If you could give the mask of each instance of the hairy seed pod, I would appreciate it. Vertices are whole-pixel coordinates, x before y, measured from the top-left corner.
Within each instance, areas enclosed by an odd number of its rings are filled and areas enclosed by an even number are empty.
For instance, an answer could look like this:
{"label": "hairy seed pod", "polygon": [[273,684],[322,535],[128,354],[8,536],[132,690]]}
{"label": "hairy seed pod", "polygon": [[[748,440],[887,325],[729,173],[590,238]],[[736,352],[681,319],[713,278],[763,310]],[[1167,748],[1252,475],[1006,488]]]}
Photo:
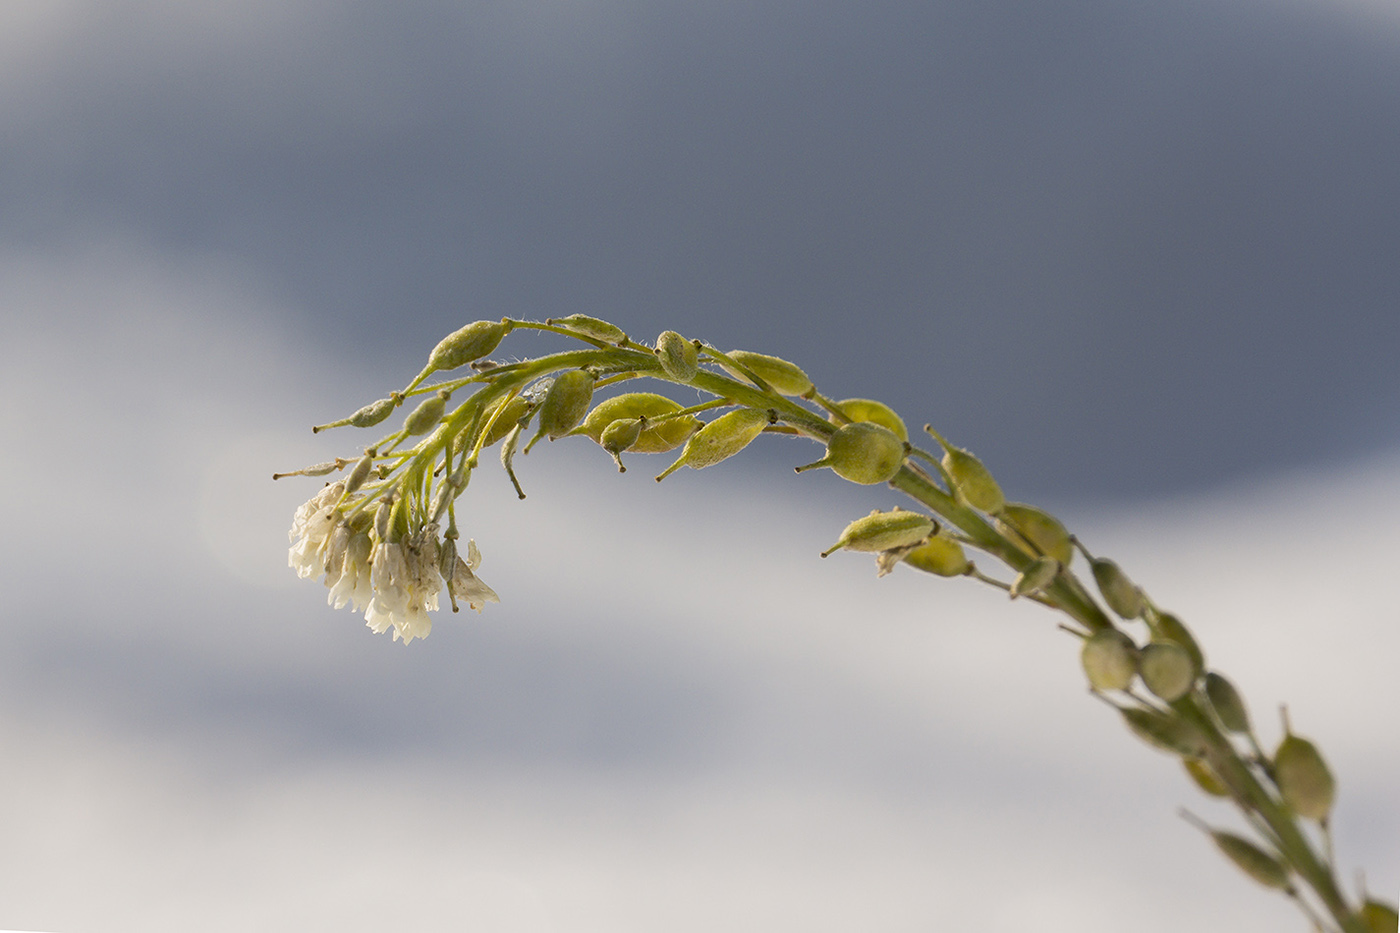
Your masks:
{"label": "hairy seed pod", "polygon": [[1397,933],[1397,929],[1400,924],[1400,919],[1394,906],[1385,903],[1374,899],[1368,899],[1359,912],[1358,917],[1370,933]]}
{"label": "hairy seed pod", "polygon": [[441,390],[421,403],[404,419],[403,430],[406,435],[413,436],[425,434],[435,428],[443,416],[446,403],[451,393]]}
{"label": "hairy seed pod", "polygon": [[646,417],[619,419],[613,422],[602,433],[600,444],[613,458],[621,472],[627,472],[620,458],[621,452],[630,449],[637,441],[646,424]]}
{"label": "hairy seed pod", "polygon": [[347,496],[352,494],[359,490],[368,479],[372,468],[375,456],[374,448],[370,448],[358,462],[344,481],[344,491]]}
{"label": "hairy seed pod", "polygon": [[964,576],[972,568],[960,543],[950,538],[934,536],[905,555],[902,561],[912,567],[933,574],[946,577]]}
{"label": "hairy seed pod", "polygon": [[[813,390],[813,384],[809,377],[796,365],[776,357],[747,351],[735,350],[728,353],[728,358],[746,369],[780,394],[787,396],[801,396]],[[725,360],[719,360],[720,364],[733,375],[747,382],[749,378],[747,374],[728,365]]]}
{"label": "hairy seed pod", "polygon": [[577,369],[560,373],[550,386],[539,409],[539,428],[535,439],[546,434],[552,441],[570,432],[582,421],[591,402],[595,379],[587,370]]}
{"label": "hairy seed pod", "polygon": [[485,356],[493,351],[513,326],[507,323],[488,321],[478,321],[457,330],[440,341],[430,354],[429,367],[434,370],[444,371],[454,369]]}
{"label": "hairy seed pod", "polygon": [[495,419],[482,441],[482,448],[488,448],[504,439],[533,409],[535,403],[521,395],[517,395],[496,406],[483,418],[483,425],[494,415]]}
{"label": "hairy seed pod", "polygon": [[772,413],[766,410],[744,408],[729,412],[706,424],[687,441],[680,457],[655,478],[658,482],[684,465],[701,470],[738,453],[752,441],[772,421]]}
{"label": "hairy seed pod", "polygon": [[351,415],[348,421],[351,426],[358,427],[370,427],[378,424],[385,420],[395,407],[402,402],[402,395],[396,393],[391,397],[379,400],[363,407]]}
{"label": "hairy seed pod", "polygon": [[820,555],[824,558],[838,549],[843,549],[865,552],[879,552],[914,545],[929,537],[935,529],[935,524],[931,517],[915,512],[896,509],[889,512],[873,511],[868,515],[851,523],[844,529],[837,542]]}
{"label": "hairy seed pod", "polygon": [[665,331],[658,336],[655,352],[664,372],[673,379],[682,382],[688,382],[698,373],[698,352],[694,342],[687,340],[675,331]]}
{"label": "hairy seed pod", "polygon": [[1103,598],[1112,610],[1125,619],[1135,619],[1143,613],[1143,601],[1141,593],[1116,563],[1108,559],[1094,559],[1091,563],[1092,572]]}
{"label": "hairy seed pod", "polygon": [[563,318],[548,318],[545,323],[566,329],[585,337],[611,344],[619,344],[627,339],[624,331],[611,323],[581,314],[574,314]]}
{"label": "hairy seed pod", "polygon": [[997,525],[1005,533],[1008,527],[1034,547],[1030,550],[1014,534],[1009,536],[1020,548],[1033,556],[1043,555],[1054,559],[1063,564],[1069,564],[1073,555],[1069,534],[1061,522],[1052,515],[1036,507],[1022,503],[1006,503],[997,517]]}
{"label": "hairy seed pod", "polygon": [[1205,756],[1206,747],[1199,733],[1187,722],[1173,715],[1142,708],[1131,707],[1119,709],[1130,730],[1148,744],[1166,752],[1189,758],[1200,758]]}
{"label": "hairy seed pod", "polygon": [[818,461],[795,468],[798,473],[821,467],[829,467],[844,479],[859,484],[870,485],[888,481],[894,477],[902,467],[906,452],[906,445],[891,430],[870,422],[856,422],[839,427],[828,442],[826,456]]}
{"label": "hairy seed pod", "polygon": [[1313,743],[1290,733],[1282,741],[1275,753],[1273,761],[1274,780],[1285,803],[1299,816],[1319,821],[1325,820],[1332,808],[1335,797],[1335,781],[1320,753]]}
{"label": "hairy seed pod", "polygon": [[941,463],[952,479],[957,491],[968,505],[992,515],[1000,513],[1005,505],[1004,495],[996,481],[978,458],[965,449],[947,446]]}
{"label": "hairy seed pod", "polygon": [[1206,695],[1222,726],[1229,732],[1244,734],[1251,731],[1247,708],[1242,697],[1233,685],[1224,676],[1213,671],[1206,674],[1205,681],[1205,689]]}
{"label": "hairy seed pod", "polygon": [[683,407],[678,403],[660,394],[639,392],[616,396],[599,403],[572,433],[582,433],[601,445],[602,434],[609,424],[619,419],[634,418],[646,418],[649,422],[629,450],[639,453],[657,453],[669,451],[681,445],[702,426],[702,421],[690,414],[670,418]]}
{"label": "hairy seed pod", "polygon": [[1191,659],[1194,670],[1193,676],[1198,676],[1204,670],[1204,656],[1197,642],[1189,630],[1179,618],[1169,613],[1150,611],[1147,616],[1148,625],[1157,639],[1176,643],[1186,650]]}
{"label": "hairy seed pod", "polygon": [[1237,835],[1221,831],[1211,831],[1210,835],[1220,850],[1245,873],[1264,886],[1280,890],[1288,890],[1291,886],[1287,871],[1279,861],[1251,842]]}
{"label": "hairy seed pod", "polygon": [[1152,693],[1168,703],[1183,697],[1194,685],[1196,675],[1195,668],[1188,652],[1178,644],[1163,641],[1151,643],[1141,650],[1139,660],[1139,671],[1144,683]]}
{"label": "hairy seed pod", "polygon": [[1211,796],[1220,797],[1229,797],[1229,790],[1205,759],[1191,758],[1185,758],[1183,763],[1187,772],[1200,789]]}
{"label": "hairy seed pod", "polygon": [[1126,690],[1131,684],[1138,670],[1138,649],[1129,636],[1114,628],[1103,628],[1084,640],[1081,650],[1081,664],[1094,690]]}
{"label": "hairy seed pod", "polygon": [[[875,400],[859,398],[850,398],[835,404],[852,422],[871,422],[886,428],[896,434],[901,441],[908,441],[908,433],[906,425],[896,412],[885,404]],[[835,422],[836,418],[834,414],[828,416],[828,420]]]}
{"label": "hairy seed pod", "polygon": [[1049,557],[1041,557],[1034,561],[1015,578],[1009,592],[1010,598],[1015,599],[1021,596],[1039,593],[1052,584],[1060,572],[1061,566],[1059,562]]}

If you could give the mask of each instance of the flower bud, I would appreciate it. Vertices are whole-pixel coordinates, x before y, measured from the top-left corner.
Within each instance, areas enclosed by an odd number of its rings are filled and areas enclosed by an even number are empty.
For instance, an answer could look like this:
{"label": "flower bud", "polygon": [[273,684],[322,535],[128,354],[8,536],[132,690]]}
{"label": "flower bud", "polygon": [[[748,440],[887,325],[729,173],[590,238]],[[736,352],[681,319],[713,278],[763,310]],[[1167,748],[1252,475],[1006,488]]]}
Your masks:
{"label": "flower bud", "polygon": [[430,355],[429,366],[432,370],[451,370],[483,357],[492,352],[511,329],[512,324],[492,321],[478,321],[454,332],[439,342]]}
{"label": "flower bud", "polygon": [[345,495],[350,495],[359,490],[367,480],[373,465],[375,454],[374,448],[366,449],[365,454],[356,464],[344,482]]}
{"label": "flower bud", "polygon": [[1141,594],[1132,582],[1116,563],[1108,559],[1094,559],[1091,563],[1092,572],[1103,598],[1113,611],[1125,619],[1133,619],[1139,617],[1143,610],[1143,602]]}
{"label": "flower bud", "polygon": [[940,576],[953,577],[964,575],[970,570],[971,566],[960,543],[950,538],[934,536],[902,557],[904,562],[917,569]]}
{"label": "flower bud", "polygon": [[[901,441],[908,441],[908,431],[902,419],[888,406],[876,400],[856,398],[839,401],[836,405],[852,422],[872,422],[888,429],[897,435]],[[828,420],[835,422],[836,418],[833,413]]]}
{"label": "flower bud", "polygon": [[1137,672],[1138,649],[1131,639],[1124,633],[1114,628],[1103,628],[1084,640],[1081,652],[1081,664],[1094,690],[1127,690]]}
{"label": "flower bud", "polygon": [[487,414],[486,419],[495,418],[482,441],[482,448],[488,448],[499,442],[511,432],[533,409],[534,402],[522,395],[516,395],[505,402],[494,407],[491,413]]}
{"label": "flower bud", "polygon": [[600,444],[613,458],[617,464],[620,472],[627,472],[620,458],[620,453],[631,448],[637,441],[646,424],[646,417],[619,419],[613,422],[602,432]]}
{"label": "flower bud", "polygon": [[1191,633],[1178,617],[1169,613],[1158,612],[1154,610],[1148,613],[1147,622],[1157,640],[1174,642],[1186,650],[1191,659],[1194,670],[1194,675],[1198,676],[1204,668],[1204,659],[1202,651]]}
{"label": "flower bud", "polygon": [[1005,506],[1004,496],[998,484],[982,463],[969,451],[947,445],[942,462],[944,468],[952,479],[957,491],[969,505],[989,514],[998,514]]}
{"label": "flower bud", "polygon": [[1178,644],[1163,641],[1151,643],[1141,650],[1139,658],[1139,671],[1144,683],[1152,693],[1168,703],[1183,697],[1194,685],[1196,670],[1188,652]]}
{"label": "flower bud", "polygon": [[655,352],[666,374],[679,382],[688,382],[698,373],[698,352],[695,344],[673,331],[665,331],[658,336]]}
{"label": "flower bud", "polygon": [[411,436],[421,435],[427,433],[437,426],[445,411],[446,402],[450,397],[450,393],[441,390],[421,403],[405,419],[403,429],[405,434]]}
{"label": "flower bud", "polygon": [[[1014,533],[1008,535],[1022,550],[1033,556],[1042,555],[1053,558],[1063,564],[1069,564],[1073,555],[1069,534],[1063,525],[1055,517],[1040,509],[1023,503],[1006,503],[997,516],[997,525],[1005,534],[1008,528]],[[1034,547],[1027,549],[1026,542]]]}
{"label": "flower bud", "polygon": [[598,404],[572,433],[582,433],[601,445],[602,433],[613,421],[629,418],[646,418],[648,422],[635,443],[628,449],[640,453],[656,453],[669,451],[683,443],[703,425],[694,415],[671,416],[683,407],[668,397],[653,393],[629,393],[608,399]]}
{"label": "flower bud", "polygon": [[1154,710],[1133,707],[1119,709],[1129,729],[1146,743],[1166,752],[1189,758],[1200,758],[1205,756],[1206,747],[1198,732],[1187,722],[1175,716]]}
{"label": "flower bud", "polygon": [[1322,821],[1329,815],[1335,798],[1335,781],[1320,753],[1312,742],[1289,733],[1275,752],[1273,763],[1274,780],[1285,803],[1296,813],[1304,818]]}
{"label": "flower bud", "polygon": [[718,361],[728,372],[745,381],[749,381],[749,373],[759,378],[777,393],[787,396],[801,396],[813,390],[813,383],[803,370],[791,363],[776,357],[747,351],[735,350],[727,354],[728,360],[746,369],[748,373],[736,369],[723,359]]}
{"label": "flower bud", "polygon": [[936,528],[934,521],[924,514],[897,509],[890,512],[873,511],[868,515],[851,523],[845,528],[837,542],[820,555],[824,558],[839,549],[867,552],[877,552],[910,546],[922,541],[930,536]]}
{"label": "flower bud", "polygon": [[1222,797],[1229,797],[1229,790],[1205,759],[1193,758],[1185,758],[1183,763],[1187,772],[1200,789],[1211,796]]}
{"label": "flower bud", "polygon": [[1395,907],[1374,899],[1368,899],[1359,912],[1358,917],[1370,933],[1397,933],[1397,928],[1400,923],[1400,918]]}
{"label": "flower bud", "polygon": [[710,466],[738,453],[752,441],[773,420],[772,412],[760,409],[742,408],[727,413],[706,424],[687,441],[680,457],[655,478],[659,482],[684,465],[699,470]]}
{"label": "flower bud", "polygon": [[1017,576],[1010,589],[1010,598],[1015,599],[1023,595],[1031,595],[1041,592],[1053,582],[1061,569],[1060,563],[1051,557],[1040,557]]}
{"label": "flower bud", "polygon": [[869,485],[888,481],[898,473],[904,462],[906,444],[893,431],[871,422],[855,422],[838,428],[828,442],[826,456],[818,461],[795,468],[798,473],[821,467],[829,467],[841,477],[855,483]]}
{"label": "flower bud", "polygon": [[1250,732],[1250,724],[1247,709],[1243,699],[1234,686],[1224,676],[1212,671],[1206,674],[1205,683],[1206,695],[1221,724],[1227,731],[1242,734]]}
{"label": "flower bud", "polygon": [[386,496],[380,500],[375,513],[374,522],[375,535],[378,541],[383,542],[388,540],[390,529],[390,522],[395,498],[391,496]]}
{"label": "flower bud", "polygon": [[581,336],[612,344],[619,344],[627,339],[624,331],[611,323],[581,314],[575,314],[562,318],[548,318],[545,323],[569,330]]}
{"label": "flower bud", "polygon": [[1288,872],[1278,860],[1244,838],[1234,834],[1221,831],[1210,831],[1211,837],[1221,851],[1245,873],[1264,886],[1280,890],[1287,890],[1291,888]]}
{"label": "flower bud", "polygon": [[539,426],[536,433],[524,450],[526,455],[541,436],[548,436],[552,441],[570,432],[582,421],[591,402],[595,379],[591,373],[581,369],[562,372],[551,383],[539,408]]}

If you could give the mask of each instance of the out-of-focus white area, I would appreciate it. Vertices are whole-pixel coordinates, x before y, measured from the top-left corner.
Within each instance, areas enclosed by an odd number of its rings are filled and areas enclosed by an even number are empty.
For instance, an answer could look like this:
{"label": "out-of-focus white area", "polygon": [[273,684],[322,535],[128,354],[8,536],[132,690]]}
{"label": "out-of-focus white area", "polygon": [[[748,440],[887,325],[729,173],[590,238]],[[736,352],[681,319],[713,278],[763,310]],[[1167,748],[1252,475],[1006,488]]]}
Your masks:
{"label": "out-of-focus white area", "polygon": [[[0,255],[0,435],[7,439],[0,560],[6,636],[0,655],[0,927],[93,933],[130,930],[831,930],[1144,931],[1305,929],[1292,907],[1237,875],[1175,811],[1179,805],[1234,826],[1227,811],[1197,793],[1173,761],[1140,745],[1085,690],[1074,643],[1046,612],[965,580],[945,581],[903,570],[879,581],[867,556],[816,557],[852,517],[900,502],[885,488],[856,490],[828,476],[757,470],[743,459],[652,483],[665,458],[633,457],[624,477],[587,441],[548,443],[516,463],[530,498],[520,503],[490,461],[461,502],[464,527],[486,555],[480,573],[503,597],[483,615],[441,613],[429,640],[405,648],[375,635],[285,567],[286,526],[320,480],[268,478],[368,442],[353,432],[312,437],[307,426],[345,414],[412,377],[378,368],[372,332],[355,360],[287,341],[254,277],[219,259],[161,253],[131,241],[94,241],[59,252]],[[1277,739],[1275,705],[1287,701],[1296,729],[1318,741],[1341,780],[1336,842],[1343,865],[1365,867],[1374,889],[1393,896],[1400,876],[1400,735],[1394,727],[1400,620],[1390,582],[1400,545],[1400,456],[1314,474],[1281,476],[1120,513],[1048,502],[1094,550],[1117,559],[1156,599],[1192,624],[1210,659],[1245,691],[1267,742]]]}

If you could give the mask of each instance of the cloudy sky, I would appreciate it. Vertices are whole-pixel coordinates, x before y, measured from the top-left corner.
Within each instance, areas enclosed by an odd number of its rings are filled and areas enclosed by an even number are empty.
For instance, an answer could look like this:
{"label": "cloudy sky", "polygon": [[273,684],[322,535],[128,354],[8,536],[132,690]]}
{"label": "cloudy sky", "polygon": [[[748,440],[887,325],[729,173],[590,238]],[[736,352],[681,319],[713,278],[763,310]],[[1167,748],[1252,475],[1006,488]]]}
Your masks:
{"label": "cloudy sky", "polygon": [[[176,929],[805,930],[1303,930],[1291,908],[1236,877],[1175,811],[1180,804],[1227,822],[1165,758],[1135,744],[1084,690],[1073,646],[1047,615],[968,582],[875,574],[865,558],[815,558],[849,519],[896,499],[789,469],[812,449],[764,437],[744,459],[652,484],[644,468],[621,477],[588,443],[546,445],[522,464],[525,503],[494,473],[472,483],[469,524],[502,602],[480,617],[442,617],[428,642],[404,648],[374,635],[285,568],[285,527],[316,481],[269,482],[268,474],[353,451],[356,437],[307,431],[405,383],[441,335],[474,319],[597,314],[648,340],[663,328],[798,360],[828,394],[876,396],[978,451],[1014,497],[1046,504],[1195,627],[1212,661],[1244,687],[1270,741],[1280,701],[1340,773],[1339,855],[1393,898],[1400,883],[1400,741],[1393,726],[1400,617],[1388,588],[1400,544],[1400,13],[1380,0],[736,4],[587,0],[383,4],[21,1],[0,6],[0,429],[9,445],[0,492],[4,643],[0,650],[0,928],[68,933]],[[550,348],[516,334],[509,354]]]}

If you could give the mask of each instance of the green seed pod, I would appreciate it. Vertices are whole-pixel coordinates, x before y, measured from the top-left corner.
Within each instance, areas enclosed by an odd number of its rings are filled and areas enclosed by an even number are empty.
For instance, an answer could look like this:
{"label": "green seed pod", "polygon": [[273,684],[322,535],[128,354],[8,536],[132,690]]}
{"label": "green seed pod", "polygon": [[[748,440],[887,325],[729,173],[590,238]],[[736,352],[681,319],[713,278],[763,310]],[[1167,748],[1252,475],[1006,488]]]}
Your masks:
{"label": "green seed pod", "polygon": [[527,455],[541,436],[547,436],[552,440],[567,434],[582,422],[591,402],[595,379],[587,370],[577,369],[560,373],[551,383],[539,408],[539,425],[536,433],[524,450]]}
{"label": "green seed pod", "polygon": [[698,373],[698,353],[695,344],[673,331],[665,331],[658,336],[655,352],[663,369],[671,378],[681,382],[688,382]]}
{"label": "green seed pod", "polygon": [[612,422],[602,433],[600,444],[613,458],[617,464],[620,472],[627,472],[620,458],[621,452],[630,449],[637,441],[646,424],[646,418],[623,418]]}
{"label": "green seed pod", "polygon": [[1236,689],[1224,676],[1212,671],[1207,674],[1205,680],[1205,692],[1222,726],[1229,732],[1244,734],[1251,731],[1247,708],[1243,699]]}
{"label": "green seed pod", "polygon": [[422,402],[405,418],[403,430],[406,435],[413,436],[424,434],[435,428],[443,416],[446,403],[451,394],[441,389],[438,393]]}
{"label": "green seed pod", "polygon": [[1138,648],[1125,633],[1113,628],[1103,628],[1084,640],[1081,651],[1081,664],[1094,690],[1126,690],[1131,684],[1138,668]]}
{"label": "green seed pod", "polygon": [[1049,557],[1040,557],[1017,576],[1010,589],[1010,598],[1015,599],[1023,595],[1029,595],[1041,592],[1052,583],[1058,575],[1061,568],[1059,562]]}
{"label": "green seed pod", "polygon": [[616,420],[628,418],[646,418],[649,422],[630,450],[639,453],[657,453],[669,451],[682,444],[702,426],[702,422],[691,414],[668,418],[683,407],[668,397],[653,393],[629,393],[608,399],[598,404],[573,433],[583,433],[601,445],[602,433],[607,426]]}
{"label": "green seed pod", "polygon": [[1175,642],[1152,642],[1141,650],[1139,661],[1139,671],[1144,683],[1152,693],[1167,702],[1173,702],[1188,693],[1195,683],[1196,670],[1187,651]]}
{"label": "green seed pod", "polygon": [[1193,758],[1205,757],[1206,747],[1198,732],[1187,722],[1175,716],[1153,710],[1132,707],[1119,709],[1131,731],[1147,743],[1161,750],[1184,757]]}
{"label": "green seed pod", "polygon": [[1244,838],[1234,834],[1220,831],[1211,831],[1210,835],[1220,850],[1243,871],[1252,878],[1264,886],[1280,890],[1287,890],[1291,888],[1288,872],[1278,860]]}
{"label": "green seed pod", "polygon": [[1359,912],[1358,917],[1371,933],[1398,933],[1397,929],[1400,924],[1400,920],[1395,907],[1380,901],[1372,899],[1368,899]]}
{"label": "green seed pod", "polygon": [[349,496],[359,490],[367,480],[371,472],[376,452],[371,448],[366,450],[365,454],[356,464],[344,482],[345,495]]}
{"label": "green seed pod", "polygon": [[656,478],[658,482],[684,465],[701,470],[738,453],[752,441],[772,421],[772,414],[766,410],[744,408],[729,412],[706,424],[687,441],[680,457]]}
{"label": "green seed pod", "polygon": [[1103,597],[1113,611],[1125,619],[1133,619],[1139,617],[1143,610],[1143,602],[1141,594],[1133,583],[1114,561],[1106,559],[1094,559],[1091,563],[1093,575]]}
{"label": "green seed pod", "polygon": [[889,512],[874,511],[863,518],[855,520],[845,528],[837,542],[820,555],[824,558],[839,549],[867,552],[877,552],[906,547],[921,542],[934,532],[935,522],[925,514],[897,509]]}
{"label": "green seed pod", "polygon": [[626,340],[626,333],[611,323],[581,314],[575,314],[562,318],[551,318],[546,320],[547,324],[563,328],[585,337],[612,344],[619,344]]}
{"label": "green seed pod", "polygon": [[959,448],[947,446],[942,462],[943,467],[951,477],[958,493],[972,507],[993,515],[1000,513],[1005,505],[1004,495],[996,481],[982,463],[970,452]]}
{"label": "green seed pod", "polygon": [[[839,401],[836,405],[852,422],[871,422],[886,428],[896,434],[901,441],[908,441],[908,433],[905,423],[890,407],[876,400],[856,398]],[[827,418],[834,423],[836,419],[834,413]]]}
{"label": "green seed pod", "polygon": [[1311,742],[1289,733],[1274,754],[1273,767],[1274,780],[1285,803],[1299,816],[1319,821],[1325,820],[1331,811],[1335,797],[1335,781],[1320,753]]}
{"label": "green seed pod", "polygon": [[906,446],[893,431],[871,422],[855,422],[838,428],[828,443],[826,456],[818,461],[795,468],[798,473],[821,467],[830,467],[842,478],[855,483],[867,485],[885,482],[893,478],[901,469],[906,453]]}
{"label": "green seed pod", "polygon": [[1043,555],[1054,559],[1063,564],[1069,564],[1073,555],[1069,534],[1061,522],[1052,515],[1038,508],[1022,503],[1006,503],[997,517],[997,526],[1005,533],[1008,528],[1017,533],[1034,547],[1029,548],[1013,534],[1008,536],[1022,549],[1033,556]]}
{"label": "green seed pod", "polygon": [[1160,640],[1173,642],[1185,649],[1191,659],[1196,677],[1204,670],[1204,656],[1194,637],[1181,620],[1173,614],[1151,611],[1147,614],[1147,622],[1155,637]]}
{"label": "green seed pod", "polygon": [[[482,448],[488,448],[504,439],[533,409],[534,403],[522,395],[517,395],[505,402],[494,407],[485,417],[484,424],[494,415],[495,419],[482,441]],[[494,414],[498,409],[500,414]]]}
{"label": "green seed pod", "polygon": [[1205,760],[1196,758],[1187,758],[1182,761],[1186,770],[1196,784],[1207,794],[1218,797],[1229,797],[1229,789]]}
{"label": "green seed pod", "polygon": [[960,543],[950,538],[934,536],[904,556],[903,561],[913,567],[926,572],[946,577],[954,577],[966,574],[972,568]]}
{"label": "green seed pod", "polygon": [[[735,350],[727,354],[729,359],[745,368],[764,382],[775,391],[786,396],[803,396],[814,388],[809,377],[796,365],[776,357],[747,351]],[[720,360],[720,365],[738,378],[749,381],[748,375],[728,365],[725,360]]]}
{"label": "green seed pod", "polygon": [[443,339],[430,354],[429,367],[433,370],[451,370],[483,357],[492,352],[514,325],[491,321],[478,321],[454,332]]}

